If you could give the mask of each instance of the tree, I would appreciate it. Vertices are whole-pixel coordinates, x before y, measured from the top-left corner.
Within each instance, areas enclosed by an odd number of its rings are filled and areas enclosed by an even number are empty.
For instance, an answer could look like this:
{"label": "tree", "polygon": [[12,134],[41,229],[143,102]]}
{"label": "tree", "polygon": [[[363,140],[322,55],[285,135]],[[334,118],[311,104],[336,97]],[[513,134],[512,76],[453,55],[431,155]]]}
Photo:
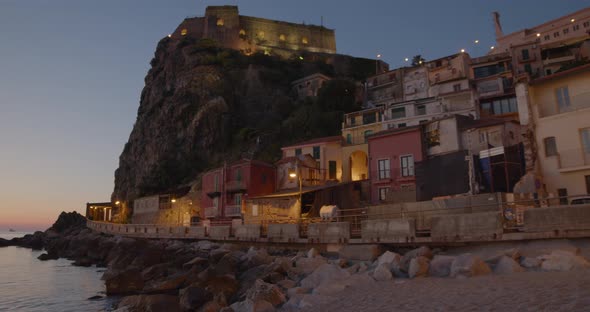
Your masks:
{"label": "tree", "polygon": [[425,59],[420,55],[415,55],[412,59],[412,66],[418,66],[425,62]]}

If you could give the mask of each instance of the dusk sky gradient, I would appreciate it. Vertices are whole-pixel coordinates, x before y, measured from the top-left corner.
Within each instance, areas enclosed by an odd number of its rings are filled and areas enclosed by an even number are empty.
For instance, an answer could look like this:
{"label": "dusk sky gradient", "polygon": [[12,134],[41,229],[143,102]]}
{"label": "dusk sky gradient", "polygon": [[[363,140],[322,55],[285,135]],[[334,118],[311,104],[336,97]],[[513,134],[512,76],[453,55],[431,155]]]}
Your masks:
{"label": "dusk sky gradient", "polygon": [[[405,58],[420,54],[428,60],[455,53],[464,48],[473,56],[483,55],[495,42],[491,13],[499,10],[505,34],[546,21],[589,6],[590,0],[498,0],[358,1],[296,0],[199,1],[111,0],[92,1],[76,0],[0,0],[0,232],[10,227],[18,229],[46,229],[61,211],[84,211],[86,202],[109,201],[113,187],[114,171],[118,165],[118,158],[133,126],[145,77],[158,41],[173,31],[186,16],[203,15],[207,5],[239,5],[240,14],[308,24],[319,24],[323,15],[324,25],[335,30],[338,53],[373,58],[378,54],[393,68],[403,66]],[[472,42],[479,39],[479,46]]]}

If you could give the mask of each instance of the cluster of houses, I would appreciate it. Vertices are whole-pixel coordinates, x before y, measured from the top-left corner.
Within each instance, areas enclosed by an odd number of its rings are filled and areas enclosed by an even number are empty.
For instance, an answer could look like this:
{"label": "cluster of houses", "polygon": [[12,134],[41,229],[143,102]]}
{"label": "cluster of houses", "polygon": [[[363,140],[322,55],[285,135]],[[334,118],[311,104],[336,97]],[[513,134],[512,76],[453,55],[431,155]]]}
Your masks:
{"label": "cluster of houses", "polygon": [[[282,158],[273,164],[250,159],[241,160],[207,172],[202,177],[199,218],[210,224],[237,221],[248,223],[280,222],[318,216],[322,205],[336,205],[343,210],[378,204],[424,201],[440,198],[496,192],[521,193],[560,197],[563,204],[568,203],[568,196],[590,194],[590,7],[534,27],[504,35],[498,13],[494,14],[497,44],[485,56],[474,58],[464,51],[431,61],[421,61],[413,66],[378,72],[364,83],[365,103],[363,110],[344,115],[340,136],[318,138],[282,148]],[[331,78],[319,73],[293,82],[293,87],[299,97],[316,96],[320,87]]]}

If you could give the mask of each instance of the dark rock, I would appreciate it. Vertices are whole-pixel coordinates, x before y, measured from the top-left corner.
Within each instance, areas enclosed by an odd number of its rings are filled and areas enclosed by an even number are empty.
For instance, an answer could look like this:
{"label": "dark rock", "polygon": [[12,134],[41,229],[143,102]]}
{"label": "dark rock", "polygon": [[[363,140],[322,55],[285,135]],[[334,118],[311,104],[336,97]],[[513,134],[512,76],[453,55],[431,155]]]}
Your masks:
{"label": "dark rock", "polygon": [[286,302],[286,298],[284,294],[279,287],[273,284],[266,283],[261,280],[257,280],[254,285],[247,293],[246,297],[254,302],[261,301],[261,300],[266,301],[276,307]]}
{"label": "dark rock", "polygon": [[129,311],[156,312],[162,311],[171,312],[181,311],[179,305],[177,296],[157,294],[158,295],[140,295],[124,297],[120,302],[117,309],[122,309],[126,308],[128,312]]}
{"label": "dark rock", "polygon": [[180,288],[184,286],[186,279],[186,275],[177,275],[160,280],[152,281],[148,281],[145,285],[143,291],[145,293],[171,293],[175,294]]}
{"label": "dark rock", "polygon": [[213,294],[207,290],[202,287],[196,286],[190,286],[180,290],[179,293],[179,304],[181,309],[185,311],[193,311],[200,307],[206,303],[213,299]]}
{"label": "dark rock", "polygon": [[80,214],[75,211],[70,213],[62,212],[59,216],[55,223],[49,228],[58,233],[62,233],[68,230],[77,229],[75,228],[81,229],[86,228],[86,218]]}
{"label": "dark rock", "polygon": [[43,253],[43,254],[36,258],[42,261],[53,260],[55,260],[59,258],[57,254],[49,253]]}
{"label": "dark rock", "polygon": [[96,300],[104,298],[102,297],[104,296],[96,295],[88,298],[86,299],[88,300]]}
{"label": "dark rock", "polygon": [[200,285],[206,287],[207,291],[208,291],[215,295],[223,295],[225,298],[230,299],[235,295],[239,288],[239,283],[236,279],[228,275],[223,276],[218,276],[210,278]]}
{"label": "dark rock", "polygon": [[93,263],[92,260],[86,257],[82,257],[82,258],[77,259],[71,264],[75,266],[88,267],[92,266]]}
{"label": "dark rock", "polygon": [[141,275],[141,271],[137,268],[131,268],[123,271],[111,272],[105,272],[105,279],[106,289],[107,295],[121,295],[138,293],[143,289],[144,285],[144,281]]}

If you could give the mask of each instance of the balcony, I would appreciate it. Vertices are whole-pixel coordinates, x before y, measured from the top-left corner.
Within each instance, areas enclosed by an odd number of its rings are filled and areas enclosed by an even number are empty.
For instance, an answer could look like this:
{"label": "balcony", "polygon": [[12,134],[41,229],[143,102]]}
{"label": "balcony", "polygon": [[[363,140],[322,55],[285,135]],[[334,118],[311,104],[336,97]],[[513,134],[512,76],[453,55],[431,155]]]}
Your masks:
{"label": "balcony", "polygon": [[218,208],[216,207],[207,207],[205,208],[204,209],[204,214],[205,218],[210,218],[217,217],[218,215]]}
{"label": "balcony", "polygon": [[565,105],[560,107],[555,99],[550,99],[542,103],[539,107],[539,117],[543,118],[560,114],[568,113],[577,111],[583,109],[590,108],[590,91],[585,93],[581,93],[573,96],[569,96],[569,101],[569,105]]}
{"label": "balcony", "polygon": [[586,167],[590,166],[590,153],[586,150],[580,148],[578,149],[573,149],[561,151],[558,152],[559,166],[560,170],[565,171],[572,171],[577,168]]}
{"label": "balcony", "polygon": [[225,216],[228,217],[241,216],[241,205],[229,205],[224,208]]}
{"label": "balcony", "polygon": [[246,183],[242,180],[231,180],[233,181],[228,181],[226,184],[226,191],[229,192],[239,192],[246,191],[247,189]]}
{"label": "balcony", "polygon": [[402,183],[407,182],[411,182],[415,180],[414,169],[414,165],[413,162],[411,168],[404,168],[403,172],[405,176],[402,175],[402,168],[395,168],[383,170],[375,170],[370,172],[370,176],[373,184],[390,183],[395,182]]}
{"label": "balcony", "polygon": [[543,60],[543,65],[547,66],[549,65],[556,64],[560,63],[573,61],[575,60],[575,56],[573,55],[565,55],[567,56],[555,57],[551,58],[547,58]]}

